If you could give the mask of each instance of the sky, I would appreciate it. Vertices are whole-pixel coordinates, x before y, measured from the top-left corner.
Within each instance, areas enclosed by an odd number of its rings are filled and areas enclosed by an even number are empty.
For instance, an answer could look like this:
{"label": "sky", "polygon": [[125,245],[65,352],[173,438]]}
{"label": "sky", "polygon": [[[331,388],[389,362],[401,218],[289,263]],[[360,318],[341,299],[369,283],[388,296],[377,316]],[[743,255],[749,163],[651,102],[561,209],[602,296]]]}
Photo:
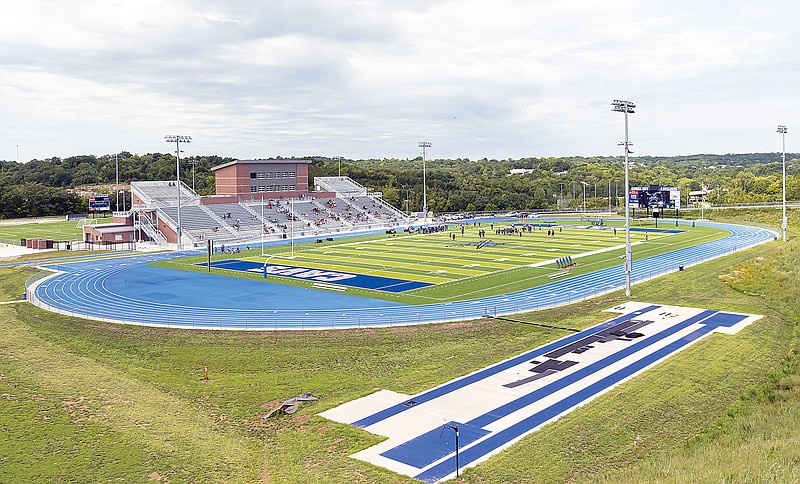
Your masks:
{"label": "sky", "polygon": [[215,155],[245,159],[281,156],[341,156],[347,159],[419,157],[419,141],[429,141],[426,158],[496,158],[621,155],[625,116],[610,109],[614,98],[637,104],[628,121],[633,153],[643,156],[775,152],[782,150],[777,124],[787,125],[786,149],[793,152],[792,134],[800,131],[800,37],[795,33],[800,7],[797,1],[639,0],[478,1],[474,0],[335,1],[83,0],[4,0],[0,6],[0,159],[21,161],[88,154],[171,152],[175,146],[165,144],[164,135],[189,135],[193,143],[181,146],[185,155]]}

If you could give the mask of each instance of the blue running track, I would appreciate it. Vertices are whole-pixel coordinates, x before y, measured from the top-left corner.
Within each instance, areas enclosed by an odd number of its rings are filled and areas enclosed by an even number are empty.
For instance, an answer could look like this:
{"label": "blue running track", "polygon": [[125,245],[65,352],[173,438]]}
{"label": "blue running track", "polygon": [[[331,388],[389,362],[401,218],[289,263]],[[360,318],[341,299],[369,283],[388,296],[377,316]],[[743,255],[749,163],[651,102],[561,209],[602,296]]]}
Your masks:
{"label": "blue running track", "polygon": [[[501,315],[560,306],[624,288],[625,280],[622,264],[588,274],[556,280],[545,285],[509,294],[456,302],[414,306],[337,293],[209,274],[167,269],[146,265],[156,261],[189,255],[188,251],[66,263],[51,263],[45,266],[59,272],[28,287],[27,296],[35,305],[56,312],[91,319],[130,324],[187,328],[226,329],[319,329],[401,325],[472,319],[490,315]],[[637,283],[737,251],[775,239],[778,234],[766,229],[728,224],[704,223],[729,231],[731,236],[633,262],[632,283]]]}

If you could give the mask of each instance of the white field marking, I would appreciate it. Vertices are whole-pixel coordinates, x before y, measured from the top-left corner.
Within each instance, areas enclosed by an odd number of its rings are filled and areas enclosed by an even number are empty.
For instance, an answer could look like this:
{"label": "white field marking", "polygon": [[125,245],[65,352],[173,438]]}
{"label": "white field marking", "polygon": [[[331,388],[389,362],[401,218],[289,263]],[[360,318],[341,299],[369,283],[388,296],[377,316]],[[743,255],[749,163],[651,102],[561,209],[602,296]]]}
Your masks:
{"label": "white field marking", "polygon": [[[482,293],[490,290],[537,279],[545,277],[549,278],[549,274],[543,274],[509,282],[475,290],[470,292],[462,293],[459,296],[459,300],[463,297]],[[457,281],[442,283],[441,286],[463,282],[478,280],[483,277],[492,276],[503,272],[521,269],[519,268],[510,268],[496,271],[472,278],[468,278]],[[624,249],[625,245],[619,245],[575,255],[572,256],[573,260],[587,256],[618,249]],[[435,298],[420,295],[419,297],[425,297],[433,300],[442,301],[456,300],[452,298]],[[552,260],[544,261],[537,264],[539,266],[555,263],[555,259]],[[607,259],[594,262],[590,265],[596,265],[606,262]],[[645,241],[633,243],[631,245],[636,245],[643,244]],[[424,288],[419,291],[424,291],[429,288]]]}
{"label": "white field marking", "polygon": [[[477,276],[469,277],[469,276],[452,281],[435,282],[423,275],[415,276],[423,279],[419,282],[433,282],[435,285],[429,288],[422,288],[417,291],[422,292],[443,286],[471,282],[487,277],[496,275],[505,272],[513,271],[532,267],[534,264],[526,265],[522,266],[500,269]],[[464,297],[485,292],[492,289],[511,285],[542,278],[550,276],[546,274],[529,277],[490,287],[482,288],[466,293],[460,293],[458,300]],[[575,259],[600,253],[620,249],[624,249],[625,245],[613,246],[571,256]],[[435,297],[427,296],[418,293],[412,296],[433,301],[439,301],[443,302],[457,300],[451,297]],[[344,246],[377,242],[374,240],[336,244]],[[699,241],[705,239],[709,239],[716,238],[716,234],[708,234],[694,240]],[[555,259],[535,263],[536,267],[554,263]],[[437,234],[412,234],[403,238],[419,237]],[[545,250],[552,253],[560,249],[554,248],[550,248]],[[639,242],[634,242],[630,245],[640,245],[646,241],[643,240]],[[604,263],[607,260],[603,260],[593,263],[592,265]],[[668,233],[663,236],[678,235],[676,234]],[[357,247],[360,250],[368,247]],[[281,257],[276,254],[275,257]]]}
{"label": "white field marking", "polygon": [[[549,274],[542,274],[520,279],[501,284],[497,284],[490,287],[480,288],[472,291],[459,294],[459,300],[466,296],[470,296],[503,287],[547,277],[549,278]],[[502,273],[531,267],[533,264],[513,268],[503,269],[472,278],[466,278],[455,281],[442,283],[436,286],[442,286],[467,282],[473,282],[489,276],[493,276]],[[624,248],[624,245],[620,246],[610,247],[572,256],[574,259],[622,248]],[[418,296],[437,301],[450,301],[456,299],[450,298],[438,298],[420,295]],[[555,259],[543,261],[535,265],[542,266],[555,263]],[[592,265],[604,263],[607,259],[594,262]],[[423,288],[418,291],[425,291],[433,288]]]}
{"label": "white field marking", "polygon": [[[372,263],[372,268],[366,269],[362,267],[354,267],[350,263],[354,258],[346,255],[335,255],[324,259],[317,259],[305,258],[307,262],[315,264],[320,268],[337,271],[347,271],[366,274],[378,274],[385,275],[386,273],[394,275],[401,275],[418,279],[423,278],[420,282],[431,282],[437,284],[451,282],[451,280],[430,279],[424,276],[423,268],[418,262],[404,259],[381,259],[385,262],[389,262],[395,268],[402,268],[409,269],[411,273],[398,274],[397,272],[388,270],[386,265],[381,265],[381,268],[376,268],[378,262]],[[461,279],[466,278],[475,277],[475,274],[463,273]],[[373,272],[382,270],[384,272]],[[442,271],[443,274],[449,271]]]}

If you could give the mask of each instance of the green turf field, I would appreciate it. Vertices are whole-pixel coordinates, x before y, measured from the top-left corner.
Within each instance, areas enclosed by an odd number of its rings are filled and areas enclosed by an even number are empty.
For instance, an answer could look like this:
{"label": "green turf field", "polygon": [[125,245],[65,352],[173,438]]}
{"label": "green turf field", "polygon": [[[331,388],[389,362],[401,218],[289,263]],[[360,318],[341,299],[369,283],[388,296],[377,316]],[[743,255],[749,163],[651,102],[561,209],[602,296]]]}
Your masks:
{"label": "green turf field", "polygon": [[19,244],[21,238],[29,239],[40,238],[49,239],[57,241],[74,241],[83,239],[82,223],[105,224],[114,221],[110,216],[106,218],[90,219],[83,221],[66,221],[62,218],[30,223],[6,223],[0,224],[0,240],[9,243]]}
{"label": "green turf field", "polygon": [[[213,259],[233,258],[318,269],[388,277],[434,284],[435,285],[398,294],[348,287],[346,293],[413,304],[454,301],[508,293],[548,283],[556,278],[569,277],[621,264],[621,258],[624,254],[625,234],[620,225],[595,226],[578,220],[563,222],[555,227],[535,227],[529,230],[499,236],[496,230],[511,228],[517,222],[472,224],[462,226],[454,225],[446,232],[428,234],[406,233],[340,239],[296,245],[293,252],[289,246],[267,248],[262,256],[260,248],[236,254],[216,254]],[[723,237],[727,232],[715,228],[682,226],[679,233],[657,231],[653,222],[634,226],[631,232],[634,260]],[[203,261],[203,256],[159,263],[165,266],[196,270],[203,270],[190,265]],[[270,276],[269,281],[310,287],[313,283],[295,279]],[[260,278],[259,275],[216,269],[217,273],[238,277]],[[570,256],[575,265],[560,269],[555,260]],[[659,230],[675,228],[662,223]],[[487,231],[480,237],[479,230]]]}

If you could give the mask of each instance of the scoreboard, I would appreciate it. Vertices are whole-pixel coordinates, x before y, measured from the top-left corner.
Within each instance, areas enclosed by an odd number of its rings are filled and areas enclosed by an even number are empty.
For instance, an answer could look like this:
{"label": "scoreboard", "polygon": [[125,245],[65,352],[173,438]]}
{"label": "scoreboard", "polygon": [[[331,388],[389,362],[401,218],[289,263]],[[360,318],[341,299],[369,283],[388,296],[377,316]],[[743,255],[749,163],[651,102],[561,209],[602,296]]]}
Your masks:
{"label": "scoreboard", "polygon": [[88,211],[91,212],[110,211],[110,199],[109,195],[105,194],[93,194],[88,199]]}
{"label": "scoreboard", "polygon": [[680,190],[675,187],[664,187],[657,185],[652,185],[645,187],[632,187],[629,191],[628,202],[630,208],[680,209]]}

